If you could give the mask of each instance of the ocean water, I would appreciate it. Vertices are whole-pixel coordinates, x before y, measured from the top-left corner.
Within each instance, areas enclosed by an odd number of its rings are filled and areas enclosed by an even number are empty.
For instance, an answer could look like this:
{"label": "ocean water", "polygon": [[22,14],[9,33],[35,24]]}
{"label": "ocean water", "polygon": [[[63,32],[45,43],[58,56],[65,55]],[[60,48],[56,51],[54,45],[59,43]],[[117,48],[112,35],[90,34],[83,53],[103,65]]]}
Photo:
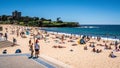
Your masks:
{"label": "ocean water", "polygon": [[82,25],[79,27],[60,27],[56,28],[58,27],[46,28],[42,28],[42,30],[50,31],[53,32],[66,33],[71,34],[82,35],[97,36],[104,37],[105,38],[120,39],[120,25]]}

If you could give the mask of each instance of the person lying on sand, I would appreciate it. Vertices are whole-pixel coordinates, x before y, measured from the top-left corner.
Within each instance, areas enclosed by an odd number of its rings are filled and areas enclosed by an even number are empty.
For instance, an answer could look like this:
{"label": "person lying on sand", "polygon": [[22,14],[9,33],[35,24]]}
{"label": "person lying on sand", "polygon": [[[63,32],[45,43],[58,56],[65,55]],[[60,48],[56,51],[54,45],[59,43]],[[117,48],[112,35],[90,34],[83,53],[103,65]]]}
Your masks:
{"label": "person lying on sand", "polygon": [[90,43],[89,47],[95,47],[94,43],[92,44]]}
{"label": "person lying on sand", "polygon": [[72,46],[77,46],[77,44],[72,44]]}
{"label": "person lying on sand", "polygon": [[69,42],[74,42],[74,41],[70,39],[70,40],[67,41]]}
{"label": "person lying on sand", "polygon": [[101,49],[97,49],[96,52],[97,53],[99,53],[103,51]]}
{"label": "person lying on sand", "polygon": [[92,50],[92,52],[94,52],[99,53],[103,51],[100,49],[95,49],[95,46]]}
{"label": "person lying on sand", "polygon": [[97,46],[105,46],[102,44],[97,44]]}
{"label": "person lying on sand", "polygon": [[84,46],[84,50],[88,50],[87,46]]}
{"label": "person lying on sand", "polygon": [[108,46],[106,43],[105,45],[105,49],[112,49],[111,46],[112,45]]}
{"label": "person lying on sand", "polygon": [[67,48],[65,46],[57,45],[59,46],[54,45],[53,48]]}

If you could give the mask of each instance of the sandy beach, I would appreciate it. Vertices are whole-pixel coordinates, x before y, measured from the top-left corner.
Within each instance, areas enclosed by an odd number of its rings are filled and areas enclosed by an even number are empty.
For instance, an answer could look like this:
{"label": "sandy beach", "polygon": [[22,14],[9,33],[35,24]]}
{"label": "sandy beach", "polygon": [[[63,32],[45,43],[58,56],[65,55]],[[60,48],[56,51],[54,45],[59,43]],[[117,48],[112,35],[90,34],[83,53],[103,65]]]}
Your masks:
{"label": "sandy beach", "polygon": [[[40,49],[40,54],[39,56],[43,55],[48,56],[62,62],[71,66],[71,68],[120,68],[120,63],[119,65],[120,61],[119,62],[120,58],[120,51],[117,51],[116,53],[114,45],[111,45],[111,49],[105,49],[105,47],[100,45],[105,45],[105,42],[107,41],[106,45],[110,46],[111,43],[113,43],[115,42],[111,40],[107,40],[100,39],[102,40],[98,41],[97,40],[92,38],[87,42],[85,43],[87,44],[78,44],[78,40],[82,38],[78,36],[76,37],[77,36],[72,36],[72,38],[66,37],[65,36],[62,44],[62,41],[58,38],[56,38],[56,36],[58,37],[62,37],[62,34],[58,34],[48,33],[46,34],[44,31],[40,30],[35,30],[35,27],[29,27],[27,28],[31,28],[34,30],[32,31],[34,34],[38,34],[36,33],[38,32],[42,35],[44,39],[40,39],[39,41]],[[0,24],[3,28],[3,35],[6,31],[5,27],[6,28],[8,29],[8,40],[12,42],[13,37],[16,38],[18,46],[14,46],[2,48],[0,48],[0,54],[2,54],[3,50],[7,49],[7,54],[14,54],[16,49],[21,49],[22,51],[22,53],[29,53],[30,55],[29,47],[29,43],[30,37],[33,43],[34,41],[33,36],[28,35],[24,35],[28,38],[21,38],[21,36],[17,36],[16,32],[13,34],[11,34],[11,29],[14,29],[16,31],[16,30],[18,27],[22,29],[26,28],[26,27],[15,25],[2,25]],[[91,42],[94,42],[96,50],[97,49],[98,49],[102,50],[103,51],[99,53],[93,52],[92,51],[93,48],[89,46]],[[109,55],[112,51],[113,51],[113,53],[118,57],[114,58],[110,58]],[[84,50],[84,47],[87,46],[87,50]],[[57,46],[61,46],[62,47],[57,47]],[[120,45],[119,43],[118,46]]]}

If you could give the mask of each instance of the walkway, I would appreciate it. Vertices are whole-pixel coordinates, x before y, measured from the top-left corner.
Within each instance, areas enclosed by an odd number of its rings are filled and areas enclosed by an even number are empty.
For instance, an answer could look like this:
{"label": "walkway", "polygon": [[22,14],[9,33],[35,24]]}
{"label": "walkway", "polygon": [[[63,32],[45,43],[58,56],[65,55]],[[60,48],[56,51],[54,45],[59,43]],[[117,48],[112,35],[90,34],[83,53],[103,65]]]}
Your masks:
{"label": "walkway", "polygon": [[50,62],[40,57],[38,58],[30,58],[32,59],[27,58],[31,55],[28,54],[7,54],[3,55],[0,55],[0,68],[65,68],[63,67],[58,65]]}

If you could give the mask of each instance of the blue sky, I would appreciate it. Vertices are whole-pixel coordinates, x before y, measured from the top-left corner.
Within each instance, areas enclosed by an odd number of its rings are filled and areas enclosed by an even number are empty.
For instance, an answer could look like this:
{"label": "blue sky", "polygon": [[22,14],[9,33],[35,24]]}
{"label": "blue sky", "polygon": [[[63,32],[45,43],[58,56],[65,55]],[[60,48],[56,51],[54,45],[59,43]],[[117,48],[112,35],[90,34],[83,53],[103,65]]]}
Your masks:
{"label": "blue sky", "polygon": [[0,15],[6,14],[7,15],[11,15],[11,12],[15,10],[21,11],[22,12],[22,16],[30,16],[34,17],[34,16],[47,18],[49,19],[56,20],[57,17],[61,17],[61,20],[66,21],[72,21],[79,22],[81,24],[120,24],[120,0],[0,0]]}

